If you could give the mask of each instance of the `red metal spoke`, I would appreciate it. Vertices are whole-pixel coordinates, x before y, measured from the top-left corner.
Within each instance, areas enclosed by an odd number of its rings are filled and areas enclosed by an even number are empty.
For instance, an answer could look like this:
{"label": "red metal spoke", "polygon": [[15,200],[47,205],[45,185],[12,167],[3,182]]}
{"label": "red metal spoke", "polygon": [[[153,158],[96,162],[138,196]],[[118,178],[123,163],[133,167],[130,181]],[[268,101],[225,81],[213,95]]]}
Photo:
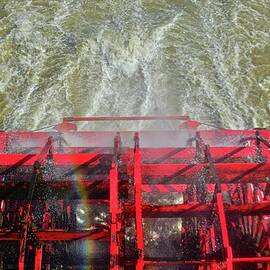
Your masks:
{"label": "red metal spoke", "polygon": [[42,259],[43,249],[42,247],[40,248],[36,248],[35,251],[35,261],[34,270],[41,270],[42,268]]}
{"label": "red metal spoke", "polygon": [[120,211],[118,197],[118,178],[117,167],[115,162],[113,162],[112,167],[110,173],[110,205],[111,225],[110,246],[110,256],[111,254],[110,269],[113,270],[118,270],[119,268],[119,246],[118,237],[120,228],[120,224],[118,219],[119,217]]}
{"label": "red metal spoke", "polygon": [[227,259],[226,257],[227,268],[225,269],[229,270],[233,270],[233,263],[232,259],[233,257],[232,253],[232,249],[230,245],[229,240],[227,225],[226,219],[223,202],[223,198],[221,193],[217,193],[217,202],[218,212],[221,228],[222,237],[223,241],[223,245],[226,250],[227,255],[226,253]]}
{"label": "red metal spoke", "polygon": [[136,230],[136,234],[138,257],[136,266],[136,270],[143,270],[144,268],[144,235],[143,231],[142,214],[142,184],[141,163],[141,152],[139,146],[139,142],[137,141],[136,143],[136,140],[139,140],[138,135],[139,134],[135,134],[135,143],[134,162],[134,173],[135,195],[135,208]]}

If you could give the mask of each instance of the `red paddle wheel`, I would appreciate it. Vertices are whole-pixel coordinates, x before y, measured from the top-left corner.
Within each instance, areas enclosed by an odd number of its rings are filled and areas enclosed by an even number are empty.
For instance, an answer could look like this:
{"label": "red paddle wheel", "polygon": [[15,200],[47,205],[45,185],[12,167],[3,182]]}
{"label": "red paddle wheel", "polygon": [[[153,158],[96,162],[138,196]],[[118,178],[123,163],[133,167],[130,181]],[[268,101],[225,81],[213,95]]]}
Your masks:
{"label": "red paddle wheel", "polygon": [[[191,120],[186,116],[174,116],[172,117],[111,117],[67,118],[51,132],[1,132],[0,140],[0,269],[47,269],[133,269],[140,270],[145,269],[252,270],[270,270],[270,131],[263,129],[247,130],[201,129],[201,123]],[[162,120],[180,120],[181,124],[177,130],[163,131],[118,132],[110,131],[78,131],[74,122],[81,121],[116,121]],[[96,243],[85,255],[88,259],[84,261],[76,243],[88,242]]]}

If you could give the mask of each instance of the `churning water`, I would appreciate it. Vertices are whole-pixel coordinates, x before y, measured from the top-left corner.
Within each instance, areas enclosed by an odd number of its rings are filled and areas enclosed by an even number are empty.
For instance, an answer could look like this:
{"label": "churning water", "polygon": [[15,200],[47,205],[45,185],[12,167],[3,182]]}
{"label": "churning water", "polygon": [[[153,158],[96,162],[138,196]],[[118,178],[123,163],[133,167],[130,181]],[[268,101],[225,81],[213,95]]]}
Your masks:
{"label": "churning water", "polygon": [[60,122],[63,116],[188,114],[198,120],[207,118],[209,122],[232,128],[239,128],[270,125],[270,0],[0,0],[0,128],[7,130],[32,129]]}

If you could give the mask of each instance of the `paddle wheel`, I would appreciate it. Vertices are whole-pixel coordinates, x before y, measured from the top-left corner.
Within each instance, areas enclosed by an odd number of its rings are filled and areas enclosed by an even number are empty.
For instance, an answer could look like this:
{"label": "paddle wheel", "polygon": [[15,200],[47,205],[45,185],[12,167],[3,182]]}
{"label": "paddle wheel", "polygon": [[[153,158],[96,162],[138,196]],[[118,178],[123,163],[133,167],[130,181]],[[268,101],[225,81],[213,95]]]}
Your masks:
{"label": "paddle wheel", "polygon": [[[185,116],[171,117],[116,117],[66,118],[50,132],[0,132],[0,269],[47,269],[133,269],[140,270],[144,269],[253,270],[270,270],[270,132],[264,129],[244,130],[204,129],[202,124]],[[121,121],[154,121],[161,120],[178,121],[180,124],[177,130],[157,131],[77,131],[76,121]],[[90,242],[88,249],[81,251],[80,247],[85,245]]]}

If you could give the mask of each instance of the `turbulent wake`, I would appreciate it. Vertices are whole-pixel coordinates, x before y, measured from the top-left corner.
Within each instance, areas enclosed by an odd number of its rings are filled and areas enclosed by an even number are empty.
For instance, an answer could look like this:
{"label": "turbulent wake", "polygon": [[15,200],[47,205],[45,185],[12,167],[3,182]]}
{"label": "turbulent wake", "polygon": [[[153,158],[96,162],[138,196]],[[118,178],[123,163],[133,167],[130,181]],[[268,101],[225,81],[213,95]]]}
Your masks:
{"label": "turbulent wake", "polygon": [[[32,129],[60,122],[63,116],[109,115],[135,115],[188,114],[197,120],[201,119],[230,128],[265,127],[270,125],[269,115],[270,75],[269,66],[270,8],[268,0],[234,0],[224,1],[220,0],[152,1],[138,0],[92,1],[74,0],[56,1],[34,0],[30,1],[2,0],[0,4],[0,72],[1,129],[8,130]],[[139,128],[146,127],[141,124]]]}

